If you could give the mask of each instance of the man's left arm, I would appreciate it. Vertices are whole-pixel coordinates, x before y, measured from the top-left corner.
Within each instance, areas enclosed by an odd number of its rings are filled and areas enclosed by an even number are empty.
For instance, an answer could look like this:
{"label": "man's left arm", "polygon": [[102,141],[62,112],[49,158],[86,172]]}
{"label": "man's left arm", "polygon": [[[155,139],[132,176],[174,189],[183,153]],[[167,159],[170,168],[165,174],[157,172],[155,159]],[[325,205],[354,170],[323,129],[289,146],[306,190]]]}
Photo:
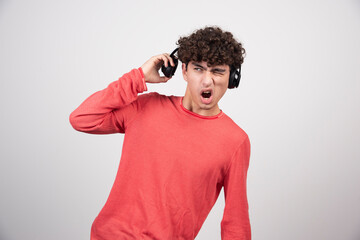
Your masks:
{"label": "man's left arm", "polygon": [[251,240],[251,229],[249,217],[247,195],[247,171],[249,166],[250,154],[250,142],[247,135],[246,138],[240,145],[232,157],[230,165],[224,178],[223,186],[224,186],[225,205],[223,217],[221,223],[221,240]]}

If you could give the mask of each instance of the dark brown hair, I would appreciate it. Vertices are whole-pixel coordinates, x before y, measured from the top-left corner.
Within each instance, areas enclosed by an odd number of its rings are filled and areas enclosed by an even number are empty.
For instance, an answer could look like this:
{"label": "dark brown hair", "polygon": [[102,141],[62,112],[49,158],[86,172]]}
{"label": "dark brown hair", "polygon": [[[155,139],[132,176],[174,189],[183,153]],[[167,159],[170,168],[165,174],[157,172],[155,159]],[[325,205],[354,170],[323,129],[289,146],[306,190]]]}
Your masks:
{"label": "dark brown hair", "polygon": [[190,35],[184,37],[180,37],[176,44],[179,45],[178,56],[181,62],[188,64],[191,61],[199,62],[203,61],[207,62],[207,66],[221,65],[225,64],[231,66],[239,67],[243,62],[245,54],[245,49],[243,48],[241,43],[235,40],[232,33],[225,31],[215,25],[214,27],[206,27],[202,29],[198,29]]}

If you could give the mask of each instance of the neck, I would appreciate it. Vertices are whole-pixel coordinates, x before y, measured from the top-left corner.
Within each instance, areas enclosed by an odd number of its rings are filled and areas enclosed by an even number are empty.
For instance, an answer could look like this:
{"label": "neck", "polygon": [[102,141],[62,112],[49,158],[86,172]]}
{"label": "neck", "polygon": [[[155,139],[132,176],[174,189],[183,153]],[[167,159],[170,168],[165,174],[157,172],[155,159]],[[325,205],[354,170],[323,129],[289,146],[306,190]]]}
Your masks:
{"label": "neck", "polygon": [[209,105],[203,104],[200,102],[199,104],[195,101],[193,99],[188,89],[187,89],[184,96],[183,101],[182,103],[185,108],[197,114],[204,116],[214,116],[220,113],[221,111],[219,108],[217,102],[216,105]]}

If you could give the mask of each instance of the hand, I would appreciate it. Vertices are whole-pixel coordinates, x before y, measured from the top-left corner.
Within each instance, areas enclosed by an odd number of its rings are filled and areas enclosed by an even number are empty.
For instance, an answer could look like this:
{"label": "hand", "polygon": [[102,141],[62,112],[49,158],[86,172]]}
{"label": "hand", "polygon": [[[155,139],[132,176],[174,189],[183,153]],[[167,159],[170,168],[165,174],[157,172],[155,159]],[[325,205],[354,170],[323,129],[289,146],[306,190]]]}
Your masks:
{"label": "hand", "polygon": [[141,66],[142,70],[144,74],[145,82],[152,83],[156,83],[167,82],[171,77],[170,78],[163,76],[165,77],[160,77],[159,72],[159,70],[163,64],[167,67],[169,63],[171,66],[175,66],[175,65],[172,58],[171,58],[169,54],[165,53],[163,54],[157,55],[152,57]]}

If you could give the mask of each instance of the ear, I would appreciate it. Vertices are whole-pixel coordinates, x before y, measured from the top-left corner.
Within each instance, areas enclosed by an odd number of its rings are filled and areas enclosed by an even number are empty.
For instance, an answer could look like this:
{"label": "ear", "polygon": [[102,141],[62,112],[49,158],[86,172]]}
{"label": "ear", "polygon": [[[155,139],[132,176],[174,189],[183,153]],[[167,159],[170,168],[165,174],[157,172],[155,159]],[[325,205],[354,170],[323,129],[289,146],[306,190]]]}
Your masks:
{"label": "ear", "polygon": [[182,63],[182,72],[184,80],[187,82],[187,73],[186,64],[184,63]]}

